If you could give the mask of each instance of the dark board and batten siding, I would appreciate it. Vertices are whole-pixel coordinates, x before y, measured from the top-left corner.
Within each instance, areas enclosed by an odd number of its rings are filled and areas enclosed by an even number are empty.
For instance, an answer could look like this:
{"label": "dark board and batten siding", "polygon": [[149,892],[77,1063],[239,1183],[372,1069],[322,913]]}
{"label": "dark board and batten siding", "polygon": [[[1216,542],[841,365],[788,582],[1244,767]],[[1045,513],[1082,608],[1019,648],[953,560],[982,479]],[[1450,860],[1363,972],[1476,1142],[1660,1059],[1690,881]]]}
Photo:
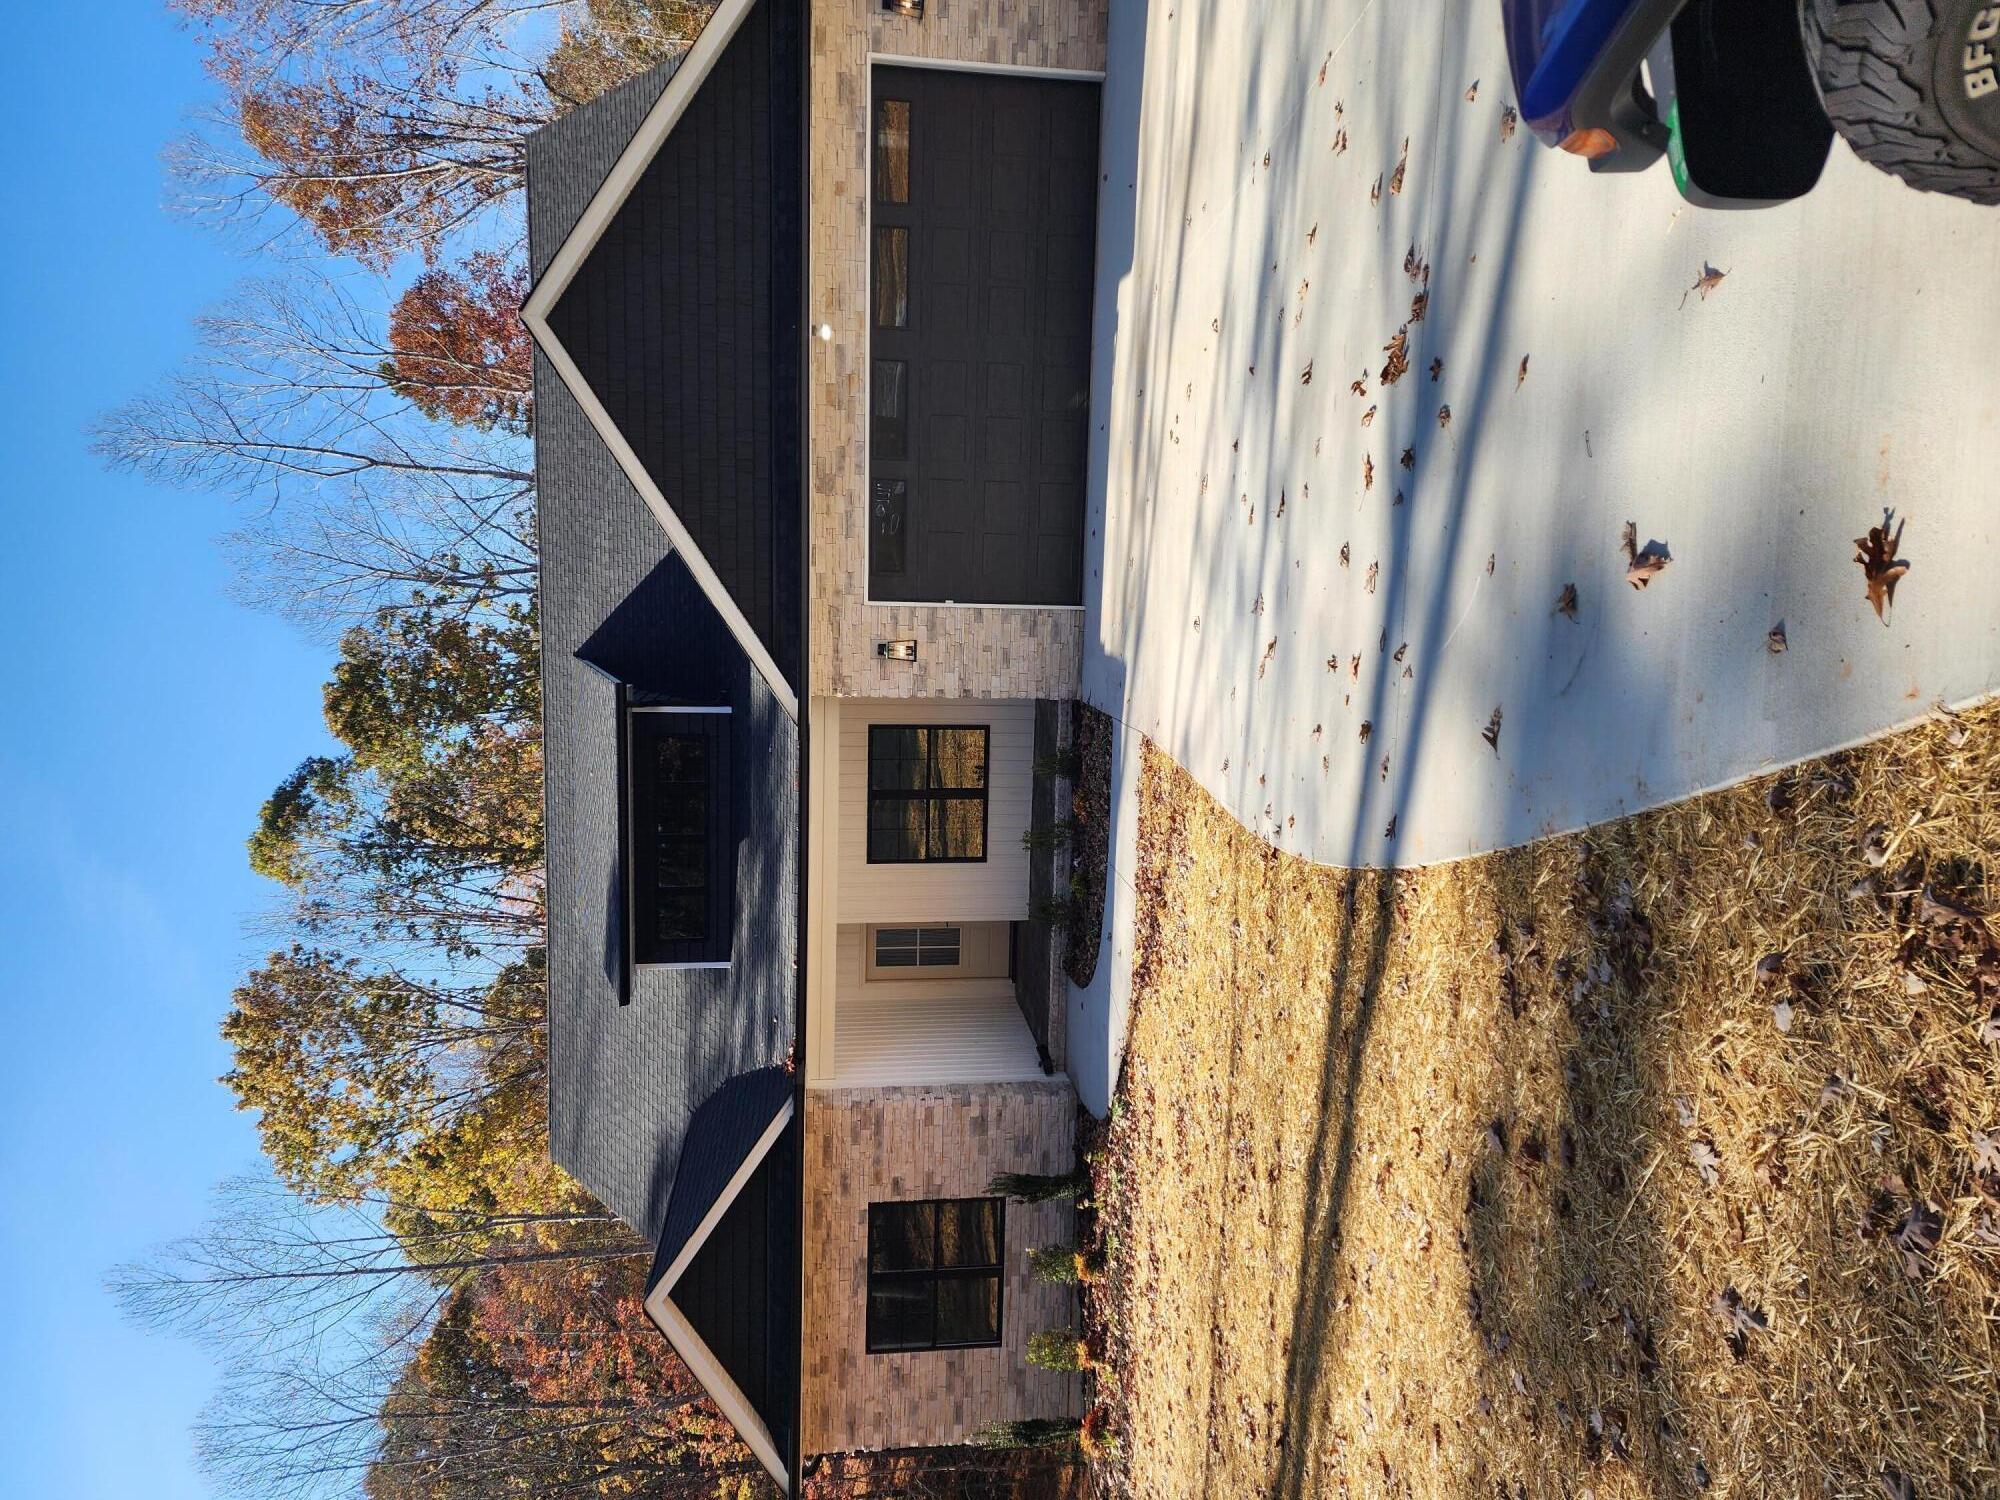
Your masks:
{"label": "dark board and batten siding", "polygon": [[550,314],[550,326],[789,683],[798,686],[801,657],[799,374],[803,335],[799,322],[798,88],[784,24],[768,1],[754,6]]}

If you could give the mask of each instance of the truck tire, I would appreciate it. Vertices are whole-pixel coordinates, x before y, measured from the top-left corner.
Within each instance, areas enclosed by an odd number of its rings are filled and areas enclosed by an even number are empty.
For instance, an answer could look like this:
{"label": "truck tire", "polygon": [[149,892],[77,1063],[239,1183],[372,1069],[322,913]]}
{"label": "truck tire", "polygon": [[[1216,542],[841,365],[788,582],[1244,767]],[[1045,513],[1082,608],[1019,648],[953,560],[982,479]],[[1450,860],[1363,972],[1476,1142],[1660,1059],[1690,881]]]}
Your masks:
{"label": "truck tire", "polygon": [[1856,155],[1920,190],[1940,192],[1984,204],[2000,204],[2000,0],[1800,0],[1806,50],[1828,118]]}

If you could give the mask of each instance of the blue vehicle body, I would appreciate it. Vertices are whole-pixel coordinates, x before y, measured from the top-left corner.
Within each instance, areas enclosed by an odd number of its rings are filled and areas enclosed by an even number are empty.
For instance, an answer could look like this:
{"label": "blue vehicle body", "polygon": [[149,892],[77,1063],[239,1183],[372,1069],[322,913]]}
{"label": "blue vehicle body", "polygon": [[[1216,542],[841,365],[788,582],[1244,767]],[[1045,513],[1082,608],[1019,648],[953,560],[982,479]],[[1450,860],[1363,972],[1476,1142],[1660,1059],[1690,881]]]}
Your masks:
{"label": "blue vehicle body", "polygon": [[1578,129],[1572,105],[1617,30],[1641,5],[1643,0],[1503,0],[1503,24],[1519,109],[1527,125],[1550,144],[1558,144]]}

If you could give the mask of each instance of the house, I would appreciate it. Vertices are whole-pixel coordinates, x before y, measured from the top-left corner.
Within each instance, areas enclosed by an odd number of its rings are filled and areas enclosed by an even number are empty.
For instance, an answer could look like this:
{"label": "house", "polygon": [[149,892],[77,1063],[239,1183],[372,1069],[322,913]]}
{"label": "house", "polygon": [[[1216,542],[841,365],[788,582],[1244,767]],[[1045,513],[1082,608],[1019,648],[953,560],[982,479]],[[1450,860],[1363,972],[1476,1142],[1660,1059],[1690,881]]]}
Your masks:
{"label": "house", "polygon": [[529,144],[529,199],[545,652],[552,1156],[656,1247],[646,1308],[782,1487],[817,1453],[958,1442],[997,1420],[1076,1414],[1076,1381],[1025,1364],[1028,1334],[1074,1322],[1070,1294],[1028,1276],[1027,1251],[1071,1236],[1069,1209],[991,1197],[995,1173],[1066,1171],[1074,1162],[1077,1098],[1061,1071],[1063,997],[1047,931],[1031,921],[1030,803],[1057,795],[1036,760],[1055,747],[1079,671],[1103,0],[724,0],[690,52],[545,128]]}

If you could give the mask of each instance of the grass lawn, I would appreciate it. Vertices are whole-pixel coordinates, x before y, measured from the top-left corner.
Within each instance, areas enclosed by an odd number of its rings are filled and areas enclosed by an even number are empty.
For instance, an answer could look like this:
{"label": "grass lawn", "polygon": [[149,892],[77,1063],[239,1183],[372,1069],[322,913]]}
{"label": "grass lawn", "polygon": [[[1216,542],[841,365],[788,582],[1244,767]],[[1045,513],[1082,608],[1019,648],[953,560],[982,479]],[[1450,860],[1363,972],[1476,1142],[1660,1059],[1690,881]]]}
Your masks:
{"label": "grass lawn", "polygon": [[1100,1220],[1115,1249],[1096,1329],[1124,1492],[1137,1496],[1854,1496],[2000,1495],[2000,1134],[2000,963],[1983,914],[2000,904],[2000,711],[1988,709],[1677,806],[1496,856],[1397,875],[1330,871],[1272,851],[1156,752],[1143,773],[1134,1014],[1122,1090],[1098,1160]]}

